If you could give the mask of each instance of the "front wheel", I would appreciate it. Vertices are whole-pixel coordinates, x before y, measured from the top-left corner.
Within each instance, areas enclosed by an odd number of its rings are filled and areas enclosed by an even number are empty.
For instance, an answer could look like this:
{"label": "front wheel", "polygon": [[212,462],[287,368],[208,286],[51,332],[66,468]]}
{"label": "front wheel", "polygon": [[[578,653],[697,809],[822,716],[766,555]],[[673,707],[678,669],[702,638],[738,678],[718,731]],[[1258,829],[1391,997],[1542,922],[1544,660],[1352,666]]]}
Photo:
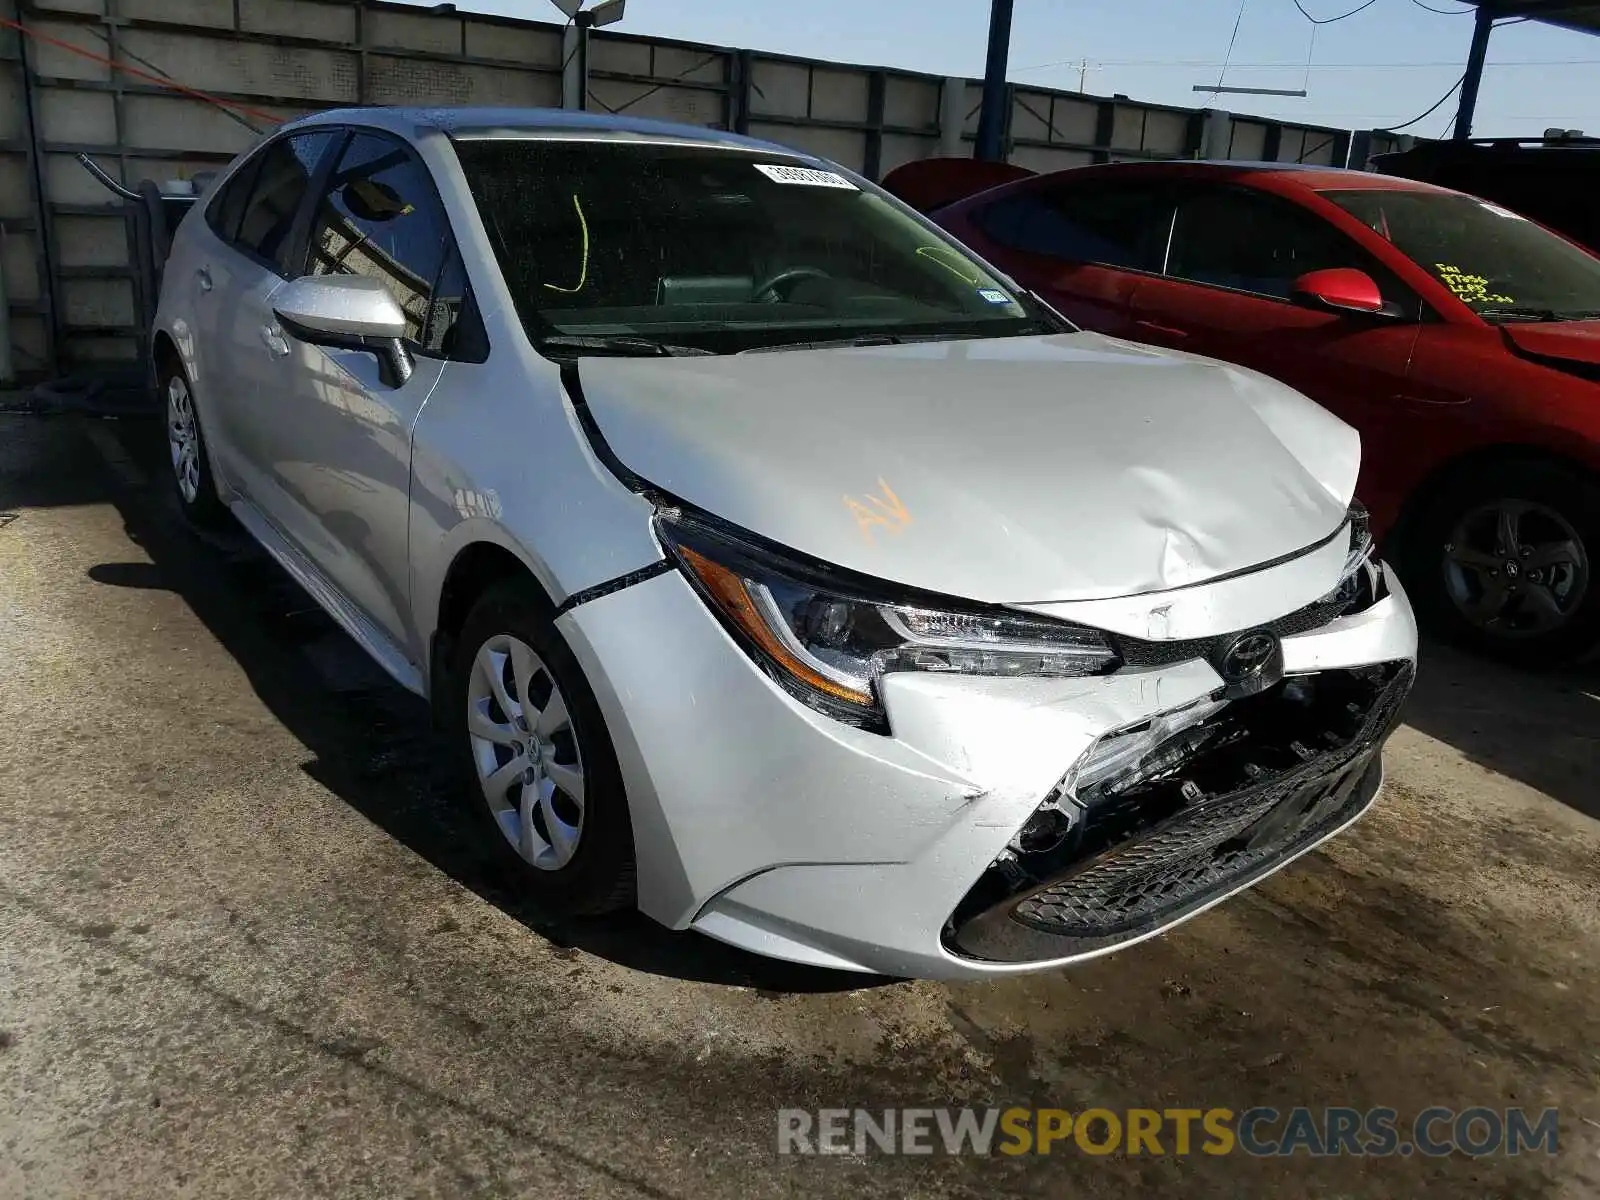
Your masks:
{"label": "front wheel", "polygon": [[1451,481],[1429,501],[1409,539],[1407,584],[1423,616],[1440,633],[1461,645],[1510,661],[1542,666],[1574,660],[1600,644],[1600,582],[1594,574],[1600,549],[1600,482],[1560,464],[1525,461],[1501,464]]}
{"label": "front wheel", "polygon": [[634,852],[631,825],[618,762],[596,700],[577,662],[552,623],[547,602],[528,585],[495,586],[475,605],[464,626],[448,683],[450,726],[470,804],[505,864],[537,900],[559,915],[597,914],[625,907],[634,902]]}

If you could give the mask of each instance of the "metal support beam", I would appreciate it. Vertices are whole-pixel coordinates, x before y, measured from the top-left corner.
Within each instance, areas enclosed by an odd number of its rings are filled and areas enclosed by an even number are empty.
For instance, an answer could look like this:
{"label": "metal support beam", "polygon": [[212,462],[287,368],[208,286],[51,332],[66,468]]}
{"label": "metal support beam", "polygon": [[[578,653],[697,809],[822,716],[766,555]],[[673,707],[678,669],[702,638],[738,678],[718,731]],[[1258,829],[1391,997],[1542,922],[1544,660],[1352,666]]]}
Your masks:
{"label": "metal support beam", "polygon": [[1468,61],[1461,88],[1453,135],[1454,140],[1466,140],[1470,137],[1491,32],[1497,11],[1484,3],[1475,10],[1474,29],[1469,51]]}
{"label": "metal support beam", "polygon": [[887,80],[886,72],[877,69],[868,76],[867,119],[868,127],[865,140],[863,171],[865,177],[875,182],[881,179],[882,169]]}
{"label": "metal support beam", "polygon": [[961,150],[966,116],[966,80],[948,76],[941,82],[939,106],[939,125],[940,131],[939,154],[944,157],[957,157]]}
{"label": "metal support beam", "polygon": [[[62,347],[64,295],[57,270],[54,225],[45,173],[40,117],[39,76],[36,65],[36,52],[30,37],[18,36],[18,64],[22,77],[30,197],[36,217],[34,232],[39,293],[39,311],[44,323],[45,341],[44,367],[52,374],[59,373]],[[25,15],[20,4],[16,10],[19,22]]]}
{"label": "metal support beam", "polygon": [[1005,109],[1008,94],[1006,82],[1014,0],[992,0],[986,68],[975,157],[982,160],[1002,161],[1004,157],[1004,133],[1007,115]]}
{"label": "metal support beam", "polygon": [[746,136],[750,129],[753,65],[753,54],[747,50],[737,50],[727,57],[726,80],[727,90],[725,104],[727,129]]}

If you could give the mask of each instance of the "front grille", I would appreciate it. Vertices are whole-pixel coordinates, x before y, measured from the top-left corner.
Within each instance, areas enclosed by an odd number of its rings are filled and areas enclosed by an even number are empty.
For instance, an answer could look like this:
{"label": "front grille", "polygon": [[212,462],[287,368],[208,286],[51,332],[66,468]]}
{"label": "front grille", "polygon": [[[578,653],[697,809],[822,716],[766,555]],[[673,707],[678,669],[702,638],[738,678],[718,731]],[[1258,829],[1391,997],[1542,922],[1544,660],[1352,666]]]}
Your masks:
{"label": "front grille", "polygon": [[[1378,591],[1382,584],[1359,570],[1340,589],[1302,608],[1257,627],[1282,639],[1315,630],[1348,613],[1360,611],[1382,597]],[[1120,659],[1129,666],[1161,666],[1198,659],[1214,661],[1238,635],[1237,631],[1207,638],[1169,641],[1152,641],[1119,636],[1113,639]]]}
{"label": "front grille", "polygon": [[1260,877],[1357,816],[1371,802],[1379,782],[1381,745],[1396,724],[1414,672],[1408,662],[1365,672],[1329,672],[1320,677],[1329,694],[1317,704],[1294,698],[1291,688],[1309,686],[1303,678],[1228,708],[1209,737],[1179,735],[1196,748],[1182,761],[1160,758],[1159,778],[1136,777],[1075,807],[1073,837],[1052,857],[1041,855],[985,877],[952,918],[945,940],[957,954],[995,961],[1026,961],[1069,957],[1101,950],[1161,928]]}

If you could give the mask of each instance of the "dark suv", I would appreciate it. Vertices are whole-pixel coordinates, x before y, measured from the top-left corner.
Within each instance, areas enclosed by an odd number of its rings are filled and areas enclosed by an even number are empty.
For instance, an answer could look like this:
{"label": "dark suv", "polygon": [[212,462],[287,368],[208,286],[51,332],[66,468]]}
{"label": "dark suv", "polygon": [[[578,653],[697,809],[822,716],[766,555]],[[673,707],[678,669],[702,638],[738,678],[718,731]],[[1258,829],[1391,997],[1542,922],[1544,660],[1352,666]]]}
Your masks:
{"label": "dark suv", "polygon": [[1404,152],[1375,156],[1372,165],[1379,172],[1431,183],[1483,197],[1528,216],[1594,250],[1600,251],[1600,209],[1593,198],[1600,192],[1600,138],[1546,136],[1536,140],[1494,139],[1426,143]]}

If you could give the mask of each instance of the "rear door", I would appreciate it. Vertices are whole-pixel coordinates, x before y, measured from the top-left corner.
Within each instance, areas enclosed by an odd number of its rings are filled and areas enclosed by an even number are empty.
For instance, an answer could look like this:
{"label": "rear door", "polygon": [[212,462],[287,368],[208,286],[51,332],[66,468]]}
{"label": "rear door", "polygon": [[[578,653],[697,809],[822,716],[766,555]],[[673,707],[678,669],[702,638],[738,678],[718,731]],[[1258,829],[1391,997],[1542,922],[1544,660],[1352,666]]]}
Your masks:
{"label": "rear door", "polygon": [[[1179,195],[1164,275],[1141,280],[1132,300],[1133,336],[1140,340],[1234,362],[1276,377],[1330,409],[1364,434],[1364,472],[1379,470],[1388,453],[1423,307],[1417,296],[1353,241],[1310,211],[1276,195],[1242,186],[1193,184]],[[1307,306],[1292,299],[1292,282],[1307,271],[1338,267],[1357,268],[1373,276],[1397,317],[1333,312]]]}
{"label": "rear door", "polygon": [[269,297],[289,277],[304,234],[304,212],[317,166],[335,141],[335,130],[316,129],[279,138],[262,149],[230,240],[203,264],[212,325],[203,333],[214,383],[210,444],[216,442],[229,483],[270,517],[281,520],[288,507],[275,490],[265,467],[278,418],[275,400],[286,384],[277,366],[287,352],[270,309]]}
{"label": "rear door", "polygon": [[1052,177],[1003,196],[967,215],[983,253],[1081,327],[1116,336],[1130,335],[1130,300],[1145,272],[1159,271],[1173,212],[1167,186],[1156,180],[1108,180],[1102,177],[1073,181]]}
{"label": "rear door", "polygon": [[239,261],[231,248],[260,163],[259,153],[243,161],[208,198],[196,229],[194,220],[183,225],[163,274],[162,299],[178,314],[187,314],[189,329],[175,324],[176,332],[190,334],[185,350],[203,432],[214,472],[230,481],[235,474],[228,407],[238,385],[230,376],[231,358],[219,341],[224,321],[223,297],[233,292],[236,273],[250,265]]}

